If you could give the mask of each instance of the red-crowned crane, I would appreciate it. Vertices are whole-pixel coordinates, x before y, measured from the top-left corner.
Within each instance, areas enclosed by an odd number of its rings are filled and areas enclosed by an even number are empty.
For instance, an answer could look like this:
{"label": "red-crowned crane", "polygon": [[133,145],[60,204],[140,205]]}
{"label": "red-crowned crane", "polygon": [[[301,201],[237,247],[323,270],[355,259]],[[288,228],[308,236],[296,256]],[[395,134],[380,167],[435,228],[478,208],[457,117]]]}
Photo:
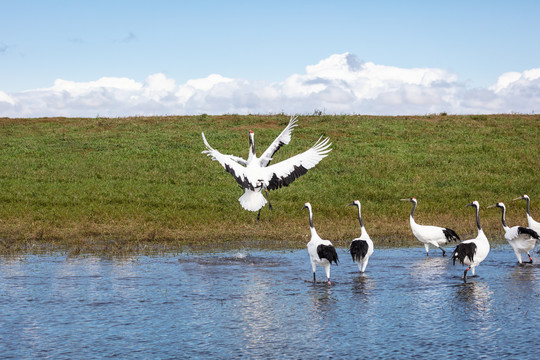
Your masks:
{"label": "red-crowned crane", "polygon": [[490,250],[490,245],[488,240],[481,227],[480,223],[479,210],[480,206],[478,201],[474,201],[466,206],[471,206],[476,208],[476,220],[478,233],[476,238],[464,241],[457,245],[452,255],[453,265],[455,265],[456,260],[463,265],[467,265],[468,266],[463,275],[463,281],[466,282],[467,278],[467,271],[472,270],[473,278],[475,275],[475,269],[487,256]]}
{"label": "red-crowned crane", "polygon": [[522,262],[521,253],[526,253],[529,259],[528,263],[534,263],[530,253],[534,248],[536,244],[536,240],[540,240],[539,234],[530,228],[518,226],[509,227],[506,222],[505,216],[506,210],[505,203],[499,202],[495,204],[488,207],[488,208],[499,207],[502,212],[502,225],[505,232],[505,240],[511,245],[520,265]]}
{"label": "red-crowned crane", "polygon": [[329,285],[331,284],[330,277],[330,271],[331,263],[333,262],[337,265],[339,260],[338,255],[334,247],[330,241],[322,239],[317,233],[313,224],[313,213],[311,204],[307,201],[302,209],[309,209],[309,221],[311,234],[311,238],[307,245],[308,252],[309,254],[313,272],[313,282],[316,282],[316,266],[319,265],[323,267],[326,273]]}
{"label": "red-crowned crane", "polygon": [[353,239],[350,245],[350,251],[353,261],[357,263],[358,268],[361,273],[364,273],[367,266],[370,257],[374,251],[374,247],[373,242],[365,229],[362,218],[361,211],[361,204],[359,200],[356,200],[346,206],[356,205],[358,211],[358,217],[360,225],[361,230],[360,237]]}
{"label": "red-crowned crane", "polygon": [[526,200],[527,204],[527,215],[528,227],[533,230],[539,234],[540,234],[540,223],[534,220],[531,215],[530,212],[530,199],[528,195],[524,194],[522,196],[514,199],[512,200]]}
{"label": "red-crowned crane", "polygon": [[296,179],[305,174],[326,156],[331,151],[329,138],[322,139],[322,137],[307,151],[275,164],[269,164],[274,154],[283,144],[287,144],[290,140],[290,135],[296,124],[296,118],[292,118],[288,125],[261,156],[257,157],[255,151],[254,133],[249,131],[249,155],[247,160],[233,155],[225,155],[211,147],[202,132],[203,140],[206,148],[203,152],[217,161],[234,177],[241,188],[245,190],[244,194],[238,200],[244,209],[251,211],[259,211],[267,202],[262,193],[263,190],[273,190],[289,185]]}
{"label": "red-crowned crane", "polygon": [[435,247],[440,249],[442,251],[442,255],[445,256],[446,252],[441,246],[450,241],[458,241],[460,238],[455,231],[449,228],[444,228],[436,226],[422,225],[417,224],[414,219],[414,213],[417,205],[417,201],[414,197],[406,199],[401,199],[401,201],[409,201],[413,203],[413,207],[410,216],[410,226],[414,236],[425,245],[426,255],[429,255],[429,248],[430,244]]}

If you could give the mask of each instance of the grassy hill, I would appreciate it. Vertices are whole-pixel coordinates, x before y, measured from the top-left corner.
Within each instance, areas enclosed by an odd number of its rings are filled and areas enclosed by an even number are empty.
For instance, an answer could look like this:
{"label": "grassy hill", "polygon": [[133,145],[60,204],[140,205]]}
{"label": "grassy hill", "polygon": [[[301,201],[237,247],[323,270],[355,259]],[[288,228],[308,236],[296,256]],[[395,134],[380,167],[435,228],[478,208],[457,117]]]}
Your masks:
{"label": "grassy hill", "polygon": [[474,209],[464,206],[474,200],[480,201],[482,225],[491,239],[502,239],[499,209],[484,209],[500,200],[507,204],[509,225],[526,225],[524,201],[510,202],[524,192],[532,198],[532,216],[540,220],[540,115],[401,116],[393,117],[349,115],[339,116],[300,116],[290,144],[281,148],[274,158],[274,163],[308,149],[322,134],[331,138],[333,151],[313,169],[289,186],[270,193],[274,211],[263,208],[260,222],[256,222],[256,214],[243,210],[237,200],[243,192],[220,164],[203,155],[202,130],[212,146],[224,153],[247,157],[249,129],[254,131],[258,154],[262,153],[288,123],[289,115],[280,114],[264,116],[250,115],[93,118],[0,119],[0,251],[67,248],[72,251],[103,250],[123,251],[147,249],[226,248],[246,247],[283,248],[303,247],[309,239],[308,214],[300,209],[307,200],[313,204],[315,225],[320,235],[331,240],[338,246],[345,246],[360,232],[355,209],[344,207],[354,199],[361,200],[365,225],[377,246],[417,244],[409,229],[408,217],[412,206],[398,199],[414,196],[419,202],[415,218],[418,223],[451,227],[464,238],[475,235]]}

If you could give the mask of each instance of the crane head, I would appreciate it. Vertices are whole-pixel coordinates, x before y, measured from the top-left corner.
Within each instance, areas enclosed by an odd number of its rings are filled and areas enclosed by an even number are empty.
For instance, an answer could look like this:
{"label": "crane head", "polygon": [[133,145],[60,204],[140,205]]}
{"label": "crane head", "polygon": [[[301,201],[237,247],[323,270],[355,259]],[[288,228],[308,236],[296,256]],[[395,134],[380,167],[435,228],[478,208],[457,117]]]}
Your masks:
{"label": "crane head", "polygon": [[493,205],[488,206],[488,208],[492,208],[496,207],[503,208],[504,210],[505,206],[504,203],[500,202],[497,203]]}

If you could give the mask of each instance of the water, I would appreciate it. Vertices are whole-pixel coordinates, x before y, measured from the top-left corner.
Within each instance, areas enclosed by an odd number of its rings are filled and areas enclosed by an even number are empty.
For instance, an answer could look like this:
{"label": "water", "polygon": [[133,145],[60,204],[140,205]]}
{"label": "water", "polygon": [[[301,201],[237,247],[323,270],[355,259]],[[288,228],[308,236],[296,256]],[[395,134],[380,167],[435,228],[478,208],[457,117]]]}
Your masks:
{"label": "water", "polygon": [[[540,347],[540,265],[517,266],[514,255],[507,245],[494,249],[477,269],[477,277],[464,284],[460,278],[463,266],[452,266],[449,257],[442,258],[437,250],[427,259],[422,248],[400,249],[376,249],[364,276],[360,276],[346,251],[340,248],[341,265],[332,267],[333,284],[311,283],[312,274],[306,250],[275,252],[237,252],[172,256],[138,256],[131,259],[111,260],[89,257],[67,258],[61,255],[28,255],[18,258],[0,258],[0,359],[92,359],[113,357],[135,359],[206,358],[399,358],[433,359],[478,358],[498,359],[503,358],[538,359]],[[324,272],[318,268],[318,280],[324,280]]]}

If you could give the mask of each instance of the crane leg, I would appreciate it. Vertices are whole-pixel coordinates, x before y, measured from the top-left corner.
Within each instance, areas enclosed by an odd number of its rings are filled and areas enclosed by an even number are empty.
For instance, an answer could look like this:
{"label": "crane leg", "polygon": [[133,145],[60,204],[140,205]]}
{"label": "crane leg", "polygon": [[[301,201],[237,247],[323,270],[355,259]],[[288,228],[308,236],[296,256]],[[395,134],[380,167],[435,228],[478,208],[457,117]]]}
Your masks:
{"label": "crane leg", "polygon": [[463,279],[464,283],[468,282],[467,281],[467,273],[469,270],[469,266],[464,272]]}
{"label": "crane leg", "polygon": [[529,253],[530,252],[527,252],[528,258],[529,256],[529,260],[530,261],[526,262],[532,264],[533,262],[533,260]]}
{"label": "crane leg", "polygon": [[270,202],[269,195],[268,191],[266,189],[265,191],[266,197],[268,201],[269,209],[272,210],[273,210],[273,208]]}
{"label": "crane leg", "polygon": [[261,220],[260,219],[260,216],[261,210],[259,210],[257,217],[257,221]]}
{"label": "crane leg", "polygon": [[442,252],[442,255],[443,257],[446,256],[446,251],[441,247],[439,247]]}

